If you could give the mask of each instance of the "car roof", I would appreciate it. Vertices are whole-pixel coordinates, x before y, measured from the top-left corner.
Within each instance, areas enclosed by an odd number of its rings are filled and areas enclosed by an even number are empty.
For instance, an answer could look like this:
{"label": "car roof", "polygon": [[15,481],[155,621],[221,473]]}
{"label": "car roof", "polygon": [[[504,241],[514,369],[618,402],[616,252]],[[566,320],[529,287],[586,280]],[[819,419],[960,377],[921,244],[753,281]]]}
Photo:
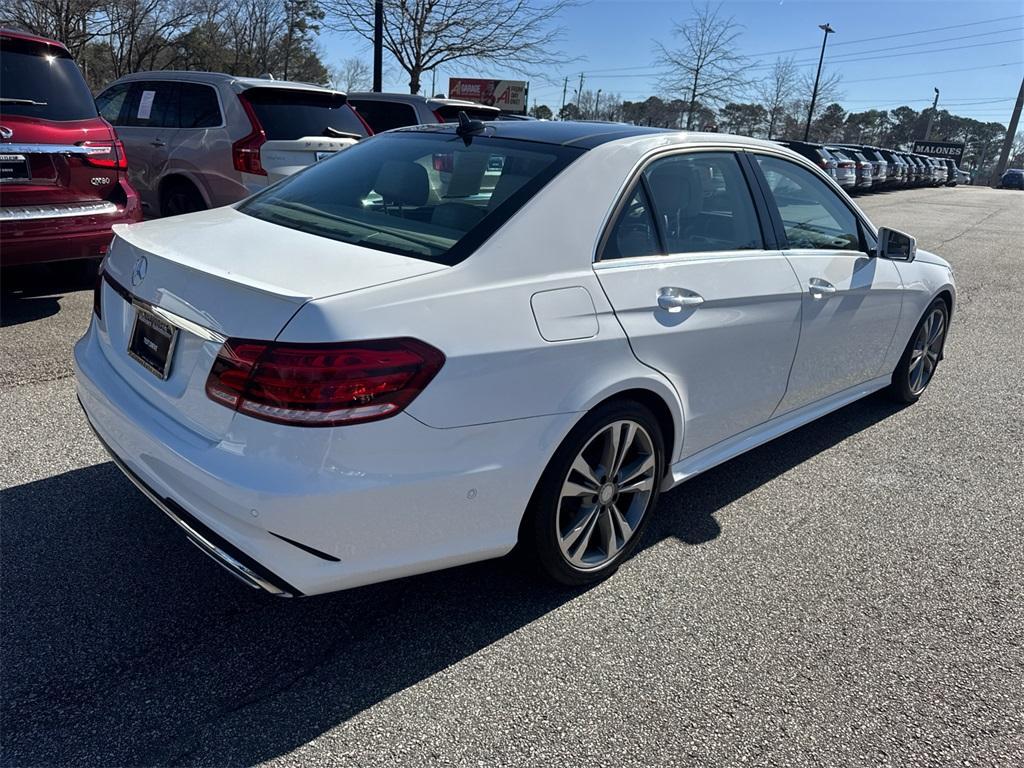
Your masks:
{"label": "car roof", "polygon": [[67,47],[62,43],[58,41],[29,33],[0,27],[0,37],[28,41],[59,48],[67,53]]}
{"label": "car roof", "polygon": [[[720,146],[737,146],[791,152],[775,142],[724,133],[689,132],[676,129],[659,128],[607,122],[547,121],[483,121],[487,137],[491,137],[551,144],[589,149],[612,142],[631,143],[641,152],[663,145]],[[458,128],[456,123],[411,126],[397,129],[393,133],[455,133]]]}
{"label": "car roof", "polygon": [[291,90],[302,90],[320,93],[345,94],[338,90],[303,82],[262,78],[244,77],[225,73],[187,70],[155,70],[131,73],[120,78],[116,82],[129,82],[143,80],[170,80],[216,84],[225,83],[240,91],[256,88],[277,88]]}

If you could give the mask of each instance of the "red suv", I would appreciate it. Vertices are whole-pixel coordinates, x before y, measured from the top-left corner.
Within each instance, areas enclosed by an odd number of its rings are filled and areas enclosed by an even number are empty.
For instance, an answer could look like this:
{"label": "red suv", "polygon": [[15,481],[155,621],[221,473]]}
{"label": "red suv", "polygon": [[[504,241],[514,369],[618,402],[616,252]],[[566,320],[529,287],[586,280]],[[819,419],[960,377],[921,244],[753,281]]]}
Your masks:
{"label": "red suv", "polygon": [[91,94],[71,55],[61,43],[0,28],[0,265],[11,265],[101,257],[107,251],[113,224],[140,221],[142,214],[138,196],[126,179],[127,158],[112,126],[99,116]]}

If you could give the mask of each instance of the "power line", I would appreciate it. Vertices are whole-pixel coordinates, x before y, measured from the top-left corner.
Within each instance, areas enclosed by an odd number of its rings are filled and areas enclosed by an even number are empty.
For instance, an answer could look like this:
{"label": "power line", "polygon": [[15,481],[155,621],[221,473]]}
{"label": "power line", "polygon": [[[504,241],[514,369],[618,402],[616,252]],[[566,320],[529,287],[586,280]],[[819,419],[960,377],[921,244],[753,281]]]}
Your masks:
{"label": "power line", "polygon": [[[1009,16],[979,21],[901,33],[842,41],[832,43],[830,47],[842,46],[887,39],[891,39],[932,32],[949,30],[1010,20],[1024,18],[1024,13]],[[818,45],[750,54],[750,58],[756,57],[808,50],[816,50]]]}
{"label": "power line", "polygon": [[865,82],[874,82],[886,80],[899,79],[914,77],[931,76],[939,74],[943,74],[990,69],[1008,66],[1018,66],[1024,63],[1020,61],[999,64],[946,70],[894,75],[871,78],[865,78],[854,80],[842,80],[843,85]]}

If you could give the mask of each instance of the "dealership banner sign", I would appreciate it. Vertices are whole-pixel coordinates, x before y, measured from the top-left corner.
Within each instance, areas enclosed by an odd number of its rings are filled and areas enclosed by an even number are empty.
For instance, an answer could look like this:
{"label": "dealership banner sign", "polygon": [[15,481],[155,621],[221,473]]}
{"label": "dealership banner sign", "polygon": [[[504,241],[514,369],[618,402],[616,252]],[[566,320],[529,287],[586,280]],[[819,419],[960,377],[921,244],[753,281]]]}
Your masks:
{"label": "dealership banner sign", "polygon": [[964,151],[965,144],[960,142],[915,141],[913,147],[913,153],[934,157],[954,160],[958,167],[961,163]]}
{"label": "dealership banner sign", "polygon": [[495,106],[506,112],[526,115],[528,98],[528,82],[520,81],[467,78],[450,78],[448,97],[454,99],[462,99],[490,106]]}

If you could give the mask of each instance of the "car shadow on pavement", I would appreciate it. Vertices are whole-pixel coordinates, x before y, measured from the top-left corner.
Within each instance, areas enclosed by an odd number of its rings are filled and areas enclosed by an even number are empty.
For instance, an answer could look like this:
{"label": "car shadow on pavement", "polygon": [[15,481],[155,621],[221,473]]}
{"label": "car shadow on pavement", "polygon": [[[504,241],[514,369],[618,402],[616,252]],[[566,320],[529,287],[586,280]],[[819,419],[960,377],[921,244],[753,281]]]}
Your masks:
{"label": "car shadow on pavement", "polygon": [[[304,600],[281,600],[247,590],[207,560],[108,462],[0,491],[2,558],[2,759],[2,764],[201,765],[249,765],[288,753],[389,696],[430,677],[578,597],[581,592],[550,587],[524,575],[514,557]],[[669,536],[696,545],[711,541],[721,532],[713,514],[753,489],[899,410],[871,397],[700,476],[667,495],[649,529],[647,547]]]}
{"label": "car shadow on pavement", "polygon": [[0,276],[0,327],[6,327],[34,321],[57,314],[60,310],[60,301],[65,293],[92,289],[95,281],[95,263],[71,262],[66,264],[61,263],[4,268]]}

